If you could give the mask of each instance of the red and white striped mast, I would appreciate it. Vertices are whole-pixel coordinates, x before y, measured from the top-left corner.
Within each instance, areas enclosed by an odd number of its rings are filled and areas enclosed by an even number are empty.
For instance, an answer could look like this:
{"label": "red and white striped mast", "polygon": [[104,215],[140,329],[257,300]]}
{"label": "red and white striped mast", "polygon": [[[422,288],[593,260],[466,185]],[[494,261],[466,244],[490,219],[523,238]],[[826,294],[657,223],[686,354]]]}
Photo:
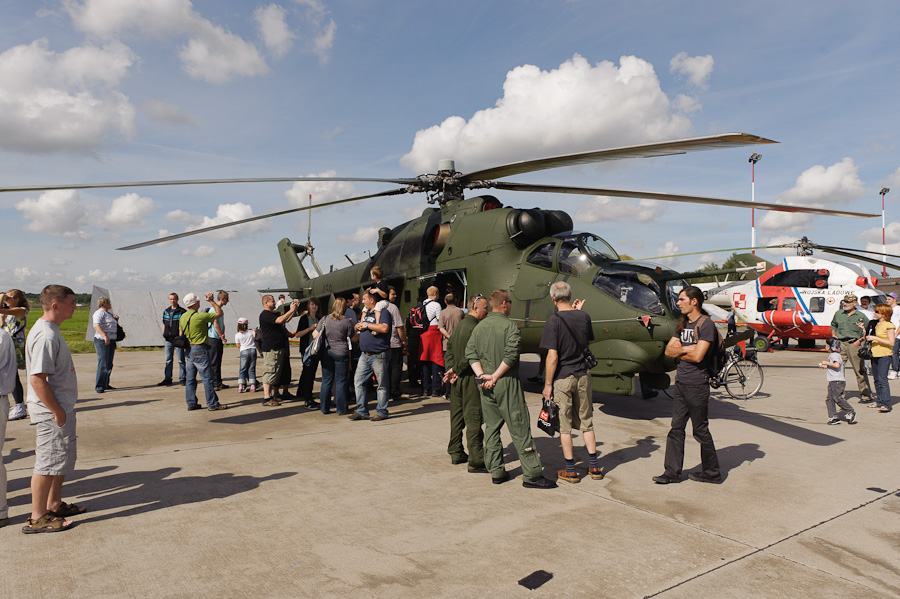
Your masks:
{"label": "red and white striped mast", "polygon": [[[891,189],[884,187],[879,192],[881,196],[882,202],[882,221],[883,245],[882,249],[883,253],[882,257],[882,261],[886,263],[886,239],[885,228],[885,196]],[[886,270],[886,266],[883,265],[883,277],[886,278],[887,276]]]}

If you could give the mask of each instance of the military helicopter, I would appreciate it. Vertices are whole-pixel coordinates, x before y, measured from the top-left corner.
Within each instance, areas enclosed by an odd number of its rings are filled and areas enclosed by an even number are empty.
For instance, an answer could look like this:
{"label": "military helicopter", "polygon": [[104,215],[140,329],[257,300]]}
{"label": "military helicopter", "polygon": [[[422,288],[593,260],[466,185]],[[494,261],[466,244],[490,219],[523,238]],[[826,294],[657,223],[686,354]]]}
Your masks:
{"label": "military helicopter", "polygon": [[[595,341],[590,348],[599,361],[591,373],[594,392],[633,395],[635,373],[650,387],[664,390],[669,384],[668,373],[676,364],[664,356],[664,349],[675,328],[678,311],[674,302],[686,276],[654,264],[626,261],[603,239],[591,233],[574,231],[572,218],[562,210],[522,209],[505,206],[493,195],[464,198],[464,190],[479,189],[616,196],[851,217],[872,217],[876,215],[779,204],[638,191],[501,182],[495,179],[539,170],[629,158],[675,155],[696,151],[777,142],[745,133],[729,133],[616,148],[513,163],[464,174],[456,171],[453,160],[440,161],[437,173],[410,178],[386,179],[320,177],[196,180],[119,183],[96,183],[0,188],[0,191],[18,191],[200,184],[311,181],[385,182],[403,186],[386,191],[267,214],[118,248],[130,250],[244,223],[337,204],[405,193],[425,193],[429,205],[418,218],[378,232],[377,251],[366,260],[325,274],[317,264],[311,240],[299,245],[285,238],[277,244],[287,285],[283,291],[297,299],[320,298],[326,306],[337,296],[347,297],[366,288],[372,266],[382,267],[386,281],[398,290],[401,312],[409,311],[430,284],[464,298],[479,293],[487,295],[494,289],[508,289],[513,299],[511,318],[521,327],[522,352],[537,352],[544,323],[555,309],[548,297],[550,284],[561,279],[570,283],[574,297],[586,299],[585,310],[592,316]],[[316,272],[312,277],[302,262],[309,257]]]}

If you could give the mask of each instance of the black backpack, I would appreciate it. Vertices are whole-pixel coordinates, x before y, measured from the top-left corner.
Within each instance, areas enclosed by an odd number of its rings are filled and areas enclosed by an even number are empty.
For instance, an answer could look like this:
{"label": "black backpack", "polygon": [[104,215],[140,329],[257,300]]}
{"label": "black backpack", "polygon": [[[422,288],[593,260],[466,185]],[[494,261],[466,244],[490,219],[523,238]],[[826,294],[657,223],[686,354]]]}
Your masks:
{"label": "black backpack", "polygon": [[426,328],[426,318],[425,311],[423,306],[414,306],[410,311],[409,315],[407,320],[412,328],[417,330],[424,331]]}
{"label": "black backpack", "polygon": [[[707,352],[705,359],[706,368],[710,378],[715,378],[726,362],[727,358],[727,353],[722,336],[713,322],[715,334],[716,336],[714,342]],[[694,328],[695,332],[695,337],[699,342],[699,330],[704,318],[713,321],[707,316],[702,314]]]}

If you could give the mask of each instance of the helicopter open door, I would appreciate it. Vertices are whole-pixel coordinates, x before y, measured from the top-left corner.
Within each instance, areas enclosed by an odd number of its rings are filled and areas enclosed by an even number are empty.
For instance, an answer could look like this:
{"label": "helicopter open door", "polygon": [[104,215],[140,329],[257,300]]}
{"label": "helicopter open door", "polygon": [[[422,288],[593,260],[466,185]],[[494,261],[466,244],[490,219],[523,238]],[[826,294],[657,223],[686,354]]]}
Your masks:
{"label": "helicopter open door", "polygon": [[439,299],[443,304],[443,297],[452,292],[457,299],[460,307],[465,307],[468,289],[468,281],[466,275],[466,268],[446,270],[425,274],[408,279],[405,287],[403,300],[410,305],[415,305],[417,299],[426,297],[427,287],[436,286],[439,290]]}

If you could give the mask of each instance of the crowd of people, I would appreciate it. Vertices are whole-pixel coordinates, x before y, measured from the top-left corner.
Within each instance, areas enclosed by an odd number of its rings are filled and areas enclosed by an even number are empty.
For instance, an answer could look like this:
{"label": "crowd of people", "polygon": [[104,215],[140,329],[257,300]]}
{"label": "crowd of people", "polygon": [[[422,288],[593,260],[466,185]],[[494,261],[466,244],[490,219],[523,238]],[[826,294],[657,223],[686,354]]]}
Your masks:
{"label": "crowd of people", "polygon": [[[251,330],[248,317],[238,318],[234,340],[239,350],[237,393],[262,393],[262,406],[274,407],[289,399],[302,402],[305,408],[346,415],[352,421],[388,419],[390,402],[403,399],[400,382],[405,357],[410,395],[447,397],[450,401],[450,431],[447,451],[453,464],[466,464],[468,472],[489,474],[496,485],[511,479],[504,463],[501,431],[505,425],[519,456],[525,488],[552,489],[557,483],[545,477],[518,371],[521,348],[519,327],[510,319],[512,300],[506,289],[467,298],[464,310],[452,290],[441,299],[437,286],[428,287],[424,298],[403,318],[396,304],[397,291],[383,281],[381,269],[375,267],[364,293],[334,298],[329,310],[312,297],[301,311],[301,301],[263,296],[258,328]],[[62,483],[73,468],[77,456],[75,405],[78,393],[73,360],[58,327],[75,311],[74,293],[67,287],[49,284],[39,296],[44,313],[25,337],[25,321],[31,305],[19,289],[0,294],[0,453],[7,421],[29,416],[36,427],[36,456],[32,482],[32,513],[22,531],[28,534],[67,530],[70,518],[86,510],[62,500]],[[570,284],[560,281],[549,286],[554,312],[544,325],[540,346],[545,355],[543,398],[558,405],[560,445],[565,468],[556,472],[558,481],[577,483],[585,476],[602,481],[594,435],[589,346],[594,337],[592,322],[582,300],[573,300]],[[682,317],[664,353],[677,361],[671,427],[667,437],[663,474],[652,478],[657,484],[681,483],[687,420],[700,447],[702,469],[687,474],[691,481],[721,483],[720,467],[708,420],[710,356],[719,334],[703,307],[703,293],[695,287],[685,287],[676,301]],[[829,424],[856,421],[856,413],[844,397],[843,365],[848,362],[856,375],[862,402],[885,413],[892,409],[888,383],[900,370],[900,340],[895,332],[900,315],[897,295],[891,294],[887,303],[874,306],[872,324],[852,294],[843,298],[844,310],[834,317],[828,358],[818,365],[827,371]],[[201,296],[171,294],[162,318],[165,357],[163,386],[173,385],[176,359],[188,409],[226,410],[228,406],[217,393],[230,387],[222,379],[223,346],[228,343],[223,308],[230,301],[227,291],[203,296],[209,307],[201,312]],[[108,297],[100,297],[92,317],[97,361],[95,392],[108,392],[116,344],[123,332]],[[289,339],[295,339],[304,358],[294,397],[289,392],[292,380]],[[874,399],[858,346],[870,342],[875,385]],[[587,455],[587,470],[576,471],[573,433],[580,432]],[[0,459],[0,527],[7,525],[6,472]],[[314,381],[321,366],[319,402],[314,401]],[[205,407],[197,398],[197,375],[204,387]],[[375,389],[375,414],[369,412],[369,393]],[[27,395],[17,373],[26,369]],[[262,364],[257,378],[258,357]]]}

